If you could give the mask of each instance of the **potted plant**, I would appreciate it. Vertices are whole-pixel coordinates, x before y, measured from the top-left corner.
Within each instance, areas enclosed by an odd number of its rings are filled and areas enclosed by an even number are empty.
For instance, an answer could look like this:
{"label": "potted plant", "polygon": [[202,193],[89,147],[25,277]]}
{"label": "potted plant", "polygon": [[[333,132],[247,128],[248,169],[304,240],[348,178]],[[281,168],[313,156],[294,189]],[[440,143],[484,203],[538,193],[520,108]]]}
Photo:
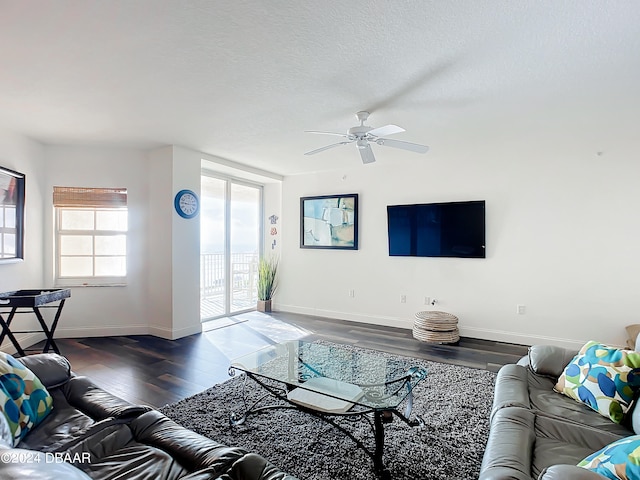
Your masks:
{"label": "potted plant", "polygon": [[277,287],[276,274],[277,274],[278,260],[275,258],[271,258],[267,259],[263,257],[259,258],[258,270],[258,299],[257,310],[261,312],[271,312],[271,301]]}

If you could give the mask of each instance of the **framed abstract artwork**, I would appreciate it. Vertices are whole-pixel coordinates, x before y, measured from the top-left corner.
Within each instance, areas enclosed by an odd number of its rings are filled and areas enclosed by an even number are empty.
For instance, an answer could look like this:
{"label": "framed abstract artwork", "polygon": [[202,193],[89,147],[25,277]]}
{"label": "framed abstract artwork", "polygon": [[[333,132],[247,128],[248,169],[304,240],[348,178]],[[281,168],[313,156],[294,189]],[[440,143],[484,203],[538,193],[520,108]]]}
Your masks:
{"label": "framed abstract artwork", "polygon": [[358,194],[342,194],[340,195],[331,195],[304,197],[300,198],[300,248],[328,249],[343,249],[358,250]]}
{"label": "framed abstract artwork", "polygon": [[15,171],[6,168],[0,167],[0,263],[20,261],[24,259],[24,218],[25,196],[25,175]]}

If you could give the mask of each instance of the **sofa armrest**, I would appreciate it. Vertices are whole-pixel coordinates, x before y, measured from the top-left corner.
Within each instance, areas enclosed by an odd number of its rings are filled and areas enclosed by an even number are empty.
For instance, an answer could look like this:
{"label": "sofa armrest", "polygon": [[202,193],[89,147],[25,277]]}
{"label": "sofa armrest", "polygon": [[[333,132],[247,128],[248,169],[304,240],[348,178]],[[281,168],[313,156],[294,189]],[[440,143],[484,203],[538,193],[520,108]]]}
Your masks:
{"label": "sofa armrest", "polygon": [[533,480],[530,475],[526,475],[521,472],[515,471],[513,469],[505,467],[490,467],[482,472],[478,478],[478,480]]}
{"label": "sofa armrest", "polygon": [[152,410],[140,416],[132,421],[129,426],[136,441],[159,448],[174,457],[181,465],[186,466],[194,472],[209,467],[219,474],[227,471],[233,464],[247,453],[245,450],[235,447],[228,447],[179,425],[158,411]]}
{"label": "sofa armrest", "polygon": [[142,414],[151,410],[151,407],[136,405],[132,404],[104,390],[96,385],[86,377],[82,376],[72,377],[66,384],[64,384],[61,388],[69,404],[83,412],[95,420],[101,420],[109,417],[120,418],[132,418]]}
{"label": "sofa armrest", "polygon": [[516,407],[506,407],[495,412],[491,422],[490,432],[481,467],[480,480],[531,480],[532,461],[535,439],[535,414],[527,409]]}
{"label": "sofa armrest", "polygon": [[604,480],[607,478],[599,474],[583,468],[573,465],[554,465],[544,470],[539,476],[539,480]]}
{"label": "sofa armrest", "polygon": [[57,387],[67,382],[71,377],[71,367],[67,359],[59,354],[35,354],[17,358],[17,360],[34,373],[47,389]]}
{"label": "sofa armrest", "polygon": [[181,480],[235,480],[239,479],[246,480],[297,480],[296,478],[283,472],[262,457],[253,453],[249,453],[234,463],[230,472],[218,476],[215,472],[214,468],[209,468],[195,472],[182,478]]}
{"label": "sofa armrest", "polygon": [[129,425],[136,441],[148,445],[158,448],[168,453],[182,465],[188,467],[192,472],[186,479],[198,480],[212,478],[224,480],[228,479],[257,480],[296,480],[294,478],[281,471],[262,457],[237,447],[228,447],[181,426],[158,411],[152,410],[133,420]]}
{"label": "sofa armrest", "polygon": [[254,453],[249,453],[235,463],[232,467],[230,474],[230,478],[234,479],[271,480],[296,480],[295,478],[283,472],[262,457]]}
{"label": "sofa armrest", "polygon": [[561,347],[549,345],[534,345],[529,348],[529,365],[533,372],[540,375],[550,376],[557,379],[563,372],[566,366],[568,365],[578,352]]}
{"label": "sofa armrest", "polygon": [[527,409],[530,407],[528,384],[528,372],[527,368],[514,364],[507,364],[500,369],[496,378],[493,405],[491,414],[491,418],[501,409],[507,407],[519,407]]}
{"label": "sofa armrest", "polygon": [[232,470],[232,478],[252,479],[261,480],[296,480],[287,474],[286,474],[262,457],[254,453],[249,453],[233,465]]}

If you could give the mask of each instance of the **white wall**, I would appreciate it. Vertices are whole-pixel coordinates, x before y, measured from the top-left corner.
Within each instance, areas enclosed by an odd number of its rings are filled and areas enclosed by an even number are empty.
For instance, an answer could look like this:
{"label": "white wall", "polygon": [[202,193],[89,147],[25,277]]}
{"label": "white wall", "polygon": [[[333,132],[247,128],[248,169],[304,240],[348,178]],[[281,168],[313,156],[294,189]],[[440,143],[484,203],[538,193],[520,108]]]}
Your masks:
{"label": "white wall", "polygon": [[172,197],[173,147],[168,146],[148,152],[148,165],[149,193],[148,206],[149,218],[146,247],[147,292],[149,317],[148,322],[151,334],[164,338],[173,338],[173,306],[171,293],[173,282],[172,224],[173,212]]}
{"label": "white wall", "polygon": [[[154,256],[150,261],[149,268],[153,272],[150,276],[151,296],[159,302],[152,301],[154,311],[151,319],[152,333],[169,338],[177,338],[201,331],[199,290],[200,284],[200,223],[198,218],[188,220],[181,217],[174,211],[173,202],[174,196],[182,189],[191,189],[200,196],[201,186],[201,173],[203,168],[228,176],[257,183],[266,183],[264,200],[265,212],[279,212],[280,198],[280,177],[274,174],[236,164],[230,161],[178,146],[173,146],[153,151],[150,157],[154,171],[150,207],[154,219],[149,241],[158,248],[162,258],[171,259],[171,266],[164,262],[156,264],[159,260]],[[172,284],[167,284],[166,279],[157,280],[162,271],[168,274]],[[170,334],[166,334],[167,325],[170,325]],[[166,239],[170,227],[170,240]],[[158,324],[158,318],[163,320]]]}
{"label": "white wall", "polygon": [[[58,331],[61,337],[118,335],[151,333],[158,336],[173,339],[199,332],[201,328],[199,314],[199,223],[197,219],[184,220],[174,211],[173,198],[180,189],[188,188],[200,193],[200,153],[170,146],[147,152],[134,149],[51,146],[46,148],[47,168],[44,192],[51,192],[54,186],[127,187],[129,216],[127,285],[123,287],[85,287],[72,289],[72,298],[66,304]],[[47,234],[44,242],[47,255],[45,275],[53,281],[53,236]],[[53,233],[53,210],[45,200],[47,214],[46,230]]]}
{"label": "white wall", "polygon": [[36,142],[10,132],[0,130],[0,166],[24,173],[26,186],[25,199],[25,228],[24,261],[0,264],[0,292],[21,289],[38,288],[43,285],[42,268],[43,251],[42,247],[43,229],[43,217],[41,207],[42,198],[41,187],[44,176],[43,170],[44,160],[43,146]]}
{"label": "white wall", "polygon": [[[282,184],[278,182],[264,185],[263,192],[263,203],[264,207],[263,212],[264,235],[263,253],[265,257],[274,257],[278,259],[282,256],[282,242],[283,238],[282,227],[281,197],[282,193]],[[273,225],[269,218],[273,216],[277,217]],[[276,304],[274,299],[274,305]]]}
{"label": "white wall", "polygon": [[[0,129],[0,166],[24,173],[26,188],[24,256],[24,261],[0,264],[0,292],[47,287],[52,286],[43,279],[43,220],[41,187],[44,179],[43,167],[44,163],[44,150],[41,144],[11,132]],[[25,330],[37,329],[37,320],[25,315],[15,319],[13,324],[21,326],[17,330]],[[44,335],[17,334],[18,340],[22,346],[44,339]],[[3,350],[14,352],[9,342],[5,341],[2,346]]]}
{"label": "white wall", "polygon": [[200,312],[200,227],[199,216],[192,219],[184,219],[175,212],[173,204],[173,199],[178,192],[184,189],[193,190],[200,198],[201,184],[201,167],[202,153],[178,147],[173,147],[172,177],[172,188],[170,198],[170,206],[172,213],[172,251],[173,269],[172,276],[173,280],[172,291],[173,313],[173,334],[175,338],[196,333],[201,331]]}
{"label": "white wall", "polygon": [[[600,156],[574,139],[570,145],[550,141],[544,149],[529,148],[506,134],[497,141],[479,134],[462,145],[442,137],[438,148],[424,156],[384,149],[375,165],[362,166],[356,159],[343,170],[288,177],[282,183],[266,174],[264,219],[275,213],[279,216],[276,253],[281,257],[280,289],[274,301],[277,309],[410,328],[414,312],[429,308],[422,303],[425,295],[438,299],[437,308],[459,316],[462,335],[522,343],[552,343],[575,346],[591,338],[614,344],[624,344],[626,324],[640,323],[637,273],[640,268],[640,214],[639,163],[633,160],[638,144],[617,142]],[[173,196],[181,187],[199,191],[200,169],[203,159],[228,174],[232,163],[173,146],[147,153],[134,149],[44,146],[19,135],[0,130],[0,164],[27,174],[25,262],[0,265],[0,291],[53,286],[53,212],[49,201],[53,185],[124,186],[128,188],[130,209],[129,282],[127,287],[74,288],[59,327],[60,335],[71,336],[152,333],[174,339],[199,327],[197,304],[197,222],[183,222],[173,211]],[[390,258],[387,254],[386,205],[391,204],[482,199],[487,201],[487,259]],[[360,193],[360,249],[356,251],[300,250],[299,245],[299,197],[333,193]],[[265,252],[270,252],[270,224],[265,222]],[[527,314],[516,315],[516,304],[526,304]],[[407,296],[407,304],[399,303],[400,294]],[[251,177],[264,172],[246,172]]]}
{"label": "white wall", "polygon": [[149,236],[149,183],[148,164],[145,152],[133,149],[53,146],[46,146],[45,151],[46,160],[45,177],[42,188],[45,233],[43,242],[45,254],[44,273],[47,284],[53,284],[54,278],[53,209],[51,202],[53,186],[127,187],[129,219],[129,227],[127,247],[127,285],[122,287],[73,287],[71,298],[66,302],[57,332],[61,337],[103,336],[147,333],[149,312],[148,307],[147,272],[149,261],[147,253],[147,244]]}
{"label": "white wall", "polygon": [[[278,309],[407,328],[411,328],[414,312],[433,308],[424,305],[424,296],[437,298],[436,308],[459,316],[461,335],[526,344],[546,342],[576,347],[590,339],[624,345],[626,325],[640,322],[639,280],[640,206],[640,167],[632,143],[599,156],[575,141],[569,149],[558,145],[540,151],[515,142],[483,140],[481,151],[473,141],[460,145],[453,137],[448,144],[444,138],[439,150],[423,156],[383,148],[375,164],[360,165],[354,150],[353,163],[341,171],[286,177],[283,186],[282,214],[283,252],[280,290],[276,297]],[[386,205],[443,201],[486,200],[487,232],[487,259],[471,259],[388,257],[387,247]],[[304,250],[299,248],[299,196],[339,193],[360,193],[360,249],[356,251]],[[526,315],[516,315],[516,304],[526,305]],[[356,290],[354,299],[347,296],[350,289]],[[406,304],[400,303],[400,295],[406,295]]]}
{"label": "white wall", "polygon": [[[0,131],[0,165],[25,173],[27,189],[25,261],[0,265],[0,291],[33,288],[50,288],[54,286],[54,213],[51,201],[53,186],[126,187],[128,192],[129,221],[128,244],[128,277],[126,287],[74,287],[70,299],[66,302],[57,332],[58,337],[73,337],[142,334],[150,334],[173,339],[199,332],[201,328],[199,308],[199,219],[186,220],[178,216],[174,209],[173,200],[176,193],[185,188],[200,192],[200,177],[203,160],[211,170],[218,168],[226,174],[255,181],[272,182],[265,195],[266,211],[279,213],[279,177],[256,169],[244,168],[231,162],[180,147],[168,146],[150,151],[122,148],[70,146],[44,146],[18,135]],[[23,348],[42,339],[43,334],[18,336]],[[24,328],[37,329],[35,320],[26,319]],[[13,350],[5,343],[2,348]]]}

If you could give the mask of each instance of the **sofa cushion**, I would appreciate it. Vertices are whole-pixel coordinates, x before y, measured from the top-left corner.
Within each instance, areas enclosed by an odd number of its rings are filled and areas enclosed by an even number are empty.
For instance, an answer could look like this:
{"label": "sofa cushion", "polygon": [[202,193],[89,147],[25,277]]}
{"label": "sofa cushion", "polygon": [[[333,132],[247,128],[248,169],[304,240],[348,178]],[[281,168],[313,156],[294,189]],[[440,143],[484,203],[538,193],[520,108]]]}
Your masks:
{"label": "sofa cushion", "polygon": [[569,465],[557,464],[545,469],[540,475],[538,480],[604,480],[605,477],[591,471],[580,468],[574,465]]}
{"label": "sofa cushion", "polygon": [[102,426],[97,424],[76,440],[65,445],[64,451],[73,456],[89,456],[90,460],[77,466],[95,479],[103,479],[124,478],[138,480],[174,480],[206,468],[211,468],[208,478],[216,478],[221,474],[229,470],[234,463],[246,455],[246,451],[236,448],[228,447],[182,427],[157,411],[150,411],[134,419],[121,420],[117,419],[105,420]]}
{"label": "sofa cushion", "polygon": [[3,480],[50,480],[54,479],[67,480],[92,480],[86,474],[72,465],[64,461],[60,461],[46,454],[29,450],[14,448],[4,448],[0,447],[0,478]]}
{"label": "sofa cushion", "polygon": [[564,370],[554,388],[558,392],[585,404],[602,415],[609,418],[616,423],[622,423],[636,391],[640,388],[640,353],[630,350],[626,350],[609,347],[595,341],[591,341],[586,343]]}
{"label": "sofa cushion", "polygon": [[68,403],[61,389],[57,388],[50,391],[54,399],[55,408],[39,426],[31,431],[24,437],[20,443],[20,447],[46,452],[51,452],[56,451],[66,444],[79,436],[94,423],[94,419],[75,408]]}
{"label": "sofa cushion", "polygon": [[565,421],[583,425],[620,436],[627,436],[635,433],[625,424],[618,424],[613,422],[607,417],[598,414],[586,404],[576,401],[568,396],[562,395],[553,390],[555,382],[552,378],[534,374],[530,370],[528,381],[529,400],[531,409],[547,416],[552,416]]}
{"label": "sofa cushion", "polygon": [[[536,438],[533,453],[533,459],[532,472],[537,476],[546,468],[555,464],[571,464],[575,465],[591,453],[600,449],[607,445],[624,437],[612,432],[604,432],[600,429],[549,416],[545,416],[542,412],[538,412],[535,417],[535,434]],[[592,411],[591,416],[599,416]]]}
{"label": "sofa cushion", "polygon": [[122,424],[111,426],[86,439],[68,451],[74,455],[82,457],[88,453],[90,461],[76,465],[95,480],[125,479],[130,480],[177,480],[188,474],[189,470],[175,459],[172,454],[156,447],[142,443],[136,441],[127,425]]}
{"label": "sofa cushion", "polygon": [[[582,424],[620,436],[627,436],[635,433],[626,426],[614,423],[608,418],[597,414],[589,407],[553,390],[556,380],[550,376],[537,374],[530,368],[512,364],[501,367],[496,380],[492,413],[492,419],[496,412],[506,407],[519,407],[568,421]],[[639,419],[640,417],[640,409],[637,409]]]}
{"label": "sofa cushion", "polygon": [[30,432],[21,442],[21,446],[46,452],[59,451],[90,432],[95,428],[100,428],[100,423],[111,418],[116,418],[125,420],[134,418],[150,409],[149,407],[133,405],[99,388],[86,377],[77,376],[71,378],[61,386],[50,390],[54,400],[55,408],[47,418],[35,429]]}
{"label": "sofa cushion", "polygon": [[588,456],[577,465],[597,473],[611,479],[640,479],[640,436],[636,435],[618,440],[606,446],[600,450]]}
{"label": "sofa cushion", "polygon": [[52,397],[37,376],[23,364],[4,352],[0,352],[0,407],[8,423],[16,443],[20,441],[31,429],[39,424],[51,411],[53,404]]}

